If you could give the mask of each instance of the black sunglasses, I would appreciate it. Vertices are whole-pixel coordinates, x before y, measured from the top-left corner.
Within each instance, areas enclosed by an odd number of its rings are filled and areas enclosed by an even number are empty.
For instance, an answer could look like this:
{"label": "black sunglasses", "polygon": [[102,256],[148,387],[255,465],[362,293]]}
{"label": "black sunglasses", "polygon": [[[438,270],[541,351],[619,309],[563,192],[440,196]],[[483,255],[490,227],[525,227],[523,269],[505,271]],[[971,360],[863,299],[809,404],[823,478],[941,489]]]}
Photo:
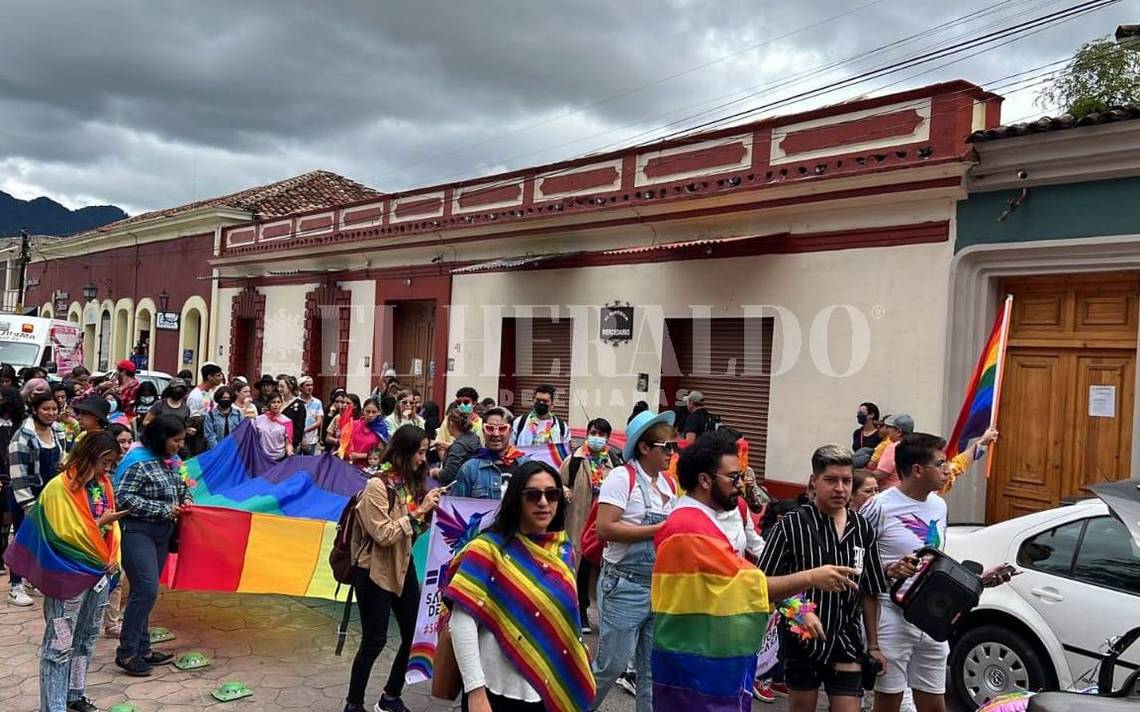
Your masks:
{"label": "black sunglasses", "polygon": [[736,471],[729,473],[714,473],[716,476],[725,478],[730,479],[733,485],[739,485],[743,477],[743,473],[740,471]]}
{"label": "black sunglasses", "polygon": [[671,455],[678,452],[678,444],[675,442],[655,442],[650,444],[653,446],[662,448],[666,454]]}
{"label": "black sunglasses", "polygon": [[534,488],[524,488],[522,491],[523,496],[529,504],[538,504],[541,499],[545,498],[547,503],[555,503],[559,501],[561,493],[559,489],[555,487],[542,489]]}

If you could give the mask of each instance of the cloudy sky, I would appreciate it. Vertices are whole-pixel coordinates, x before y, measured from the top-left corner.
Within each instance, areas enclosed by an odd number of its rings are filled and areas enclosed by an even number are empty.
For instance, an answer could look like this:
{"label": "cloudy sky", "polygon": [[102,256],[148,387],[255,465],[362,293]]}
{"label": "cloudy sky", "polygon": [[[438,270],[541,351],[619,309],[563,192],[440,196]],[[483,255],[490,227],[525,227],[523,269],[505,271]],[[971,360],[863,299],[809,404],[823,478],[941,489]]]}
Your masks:
{"label": "cloudy sky", "polygon": [[846,0],[780,1],[615,0],[439,0],[313,2],[298,0],[168,2],[164,0],[77,2],[0,0],[0,15],[6,30],[0,43],[0,189],[23,198],[48,195],[71,207],[112,202],[132,213],[182,204],[323,167],[383,190],[396,190],[533,165],[650,139],[750,108],[762,116],[955,78],[966,79],[1008,95],[1003,118],[1009,122],[1043,112],[1034,102],[1044,65],[1066,58],[1084,41],[1110,33],[1121,23],[1140,21],[1140,0],[1127,0],[997,48],[989,45],[798,101],[787,101],[798,94],[1083,3],[1079,0]]}

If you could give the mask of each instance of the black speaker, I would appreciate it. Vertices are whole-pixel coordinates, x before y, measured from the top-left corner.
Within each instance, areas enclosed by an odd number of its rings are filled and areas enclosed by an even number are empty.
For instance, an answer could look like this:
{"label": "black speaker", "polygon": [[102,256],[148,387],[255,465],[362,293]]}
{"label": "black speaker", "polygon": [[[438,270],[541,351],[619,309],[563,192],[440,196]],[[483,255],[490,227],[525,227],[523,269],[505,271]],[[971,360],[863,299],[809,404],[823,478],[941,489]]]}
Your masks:
{"label": "black speaker", "polygon": [[917,571],[913,576],[896,582],[891,589],[891,598],[903,611],[904,618],[935,640],[944,641],[949,639],[954,624],[960,616],[977,606],[983,587],[981,578],[975,572],[935,549],[924,548],[915,553],[918,560]]}

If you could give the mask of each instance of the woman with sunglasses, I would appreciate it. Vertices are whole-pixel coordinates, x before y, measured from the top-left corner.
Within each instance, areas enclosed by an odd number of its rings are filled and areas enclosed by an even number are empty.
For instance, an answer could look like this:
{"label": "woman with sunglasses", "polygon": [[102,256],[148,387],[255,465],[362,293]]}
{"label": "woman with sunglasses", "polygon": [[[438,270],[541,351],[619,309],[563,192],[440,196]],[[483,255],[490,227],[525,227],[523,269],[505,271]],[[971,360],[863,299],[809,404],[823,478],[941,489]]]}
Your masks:
{"label": "woman with sunglasses", "polygon": [[636,712],[652,712],[652,683],[650,669],[653,628],[653,616],[650,609],[650,586],[655,554],[653,538],[672,509],[677,496],[677,486],[665,473],[677,448],[677,433],[673,426],[675,414],[669,411],[659,414],[647,411],[638,414],[627,426],[627,441],[622,453],[627,464],[610,471],[600,486],[596,524],[598,537],[606,541],[598,587],[599,641],[594,667],[598,693],[590,709],[597,709],[618,677],[624,673],[629,662],[634,660],[636,671]]}
{"label": "woman with sunglasses", "polygon": [[396,409],[386,417],[385,423],[390,434],[394,434],[399,428],[405,425],[412,425],[423,430],[425,424],[423,418],[417,414],[414,395],[411,391],[403,390],[398,393],[396,399]]}
{"label": "woman with sunglasses", "polygon": [[443,597],[452,612],[450,630],[464,691],[462,710],[473,712],[532,711],[575,712],[590,708],[596,691],[585,645],[581,640],[573,566],[573,549],[564,530],[565,498],[560,474],[547,463],[531,461],[515,467],[493,525],[470,542],[452,563]]}
{"label": "woman with sunglasses", "polygon": [[351,550],[354,554],[353,585],[356,591],[362,630],[361,642],[353,662],[345,712],[363,712],[367,685],[374,663],[385,645],[390,615],[394,613],[399,628],[401,641],[381,697],[374,709],[389,712],[408,712],[401,698],[412,640],[415,630],[420,591],[411,553],[413,541],[442,497],[442,489],[426,490],[426,456],[429,442],[425,430],[407,425],[394,434],[383,455],[379,466],[362,491],[356,509],[356,523],[351,536]]}
{"label": "woman with sunglasses", "polygon": [[453,486],[449,491],[451,496],[485,499],[501,499],[505,485],[513,467],[527,461],[527,457],[510,444],[510,423],[503,409],[493,408],[484,413],[483,424],[485,447],[479,449],[460,467]]}

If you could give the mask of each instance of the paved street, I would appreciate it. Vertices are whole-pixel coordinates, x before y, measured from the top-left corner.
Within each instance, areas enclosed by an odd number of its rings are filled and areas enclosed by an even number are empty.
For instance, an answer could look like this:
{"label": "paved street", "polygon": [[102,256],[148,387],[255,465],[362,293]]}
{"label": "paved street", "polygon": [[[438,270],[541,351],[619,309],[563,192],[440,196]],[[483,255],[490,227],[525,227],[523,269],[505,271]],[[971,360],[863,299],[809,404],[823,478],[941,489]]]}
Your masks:
{"label": "paved street", "polygon": [[[251,711],[285,709],[340,712],[347,686],[349,662],[358,640],[356,630],[350,635],[344,658],[334,656],[336,620],[342,607],[333,602],[277,596],[179,592],[162,592],[151,625],[166,627],[177,634],[177,640],[156,647],[173,652],[200,651],[213,660],[212,667],[196,672],[182,672],[170,665],[157,668],[154,677],[141,679],[126,676],[113,665],[114,641],[101,637],[88,680],[88,695],[103,710],[118,702],[132,702],[142,712],[185,712],[213,708]],[[0,708],[7,712],[32,712],[38,708],[38,648],[43,630],[41,598],[29,610],[0,603]],[[225,704],[216,702],[209,694],[222,681],[239,680],[254,689],[253,697]],[[413,712],[448,709],[447,705],[430,698],[424,685],[407,687],[404,699]],[[395,650],[389,645],[377,663],[369,690],[370,703],[378,697]],[[602,707],[605,712],[632,712],[633,698],[616,689]],[[774,712],[788,709],[782,700],[773,705],[754,704],[754,709]],[[399,639],[393,624],[389,640]]]}

